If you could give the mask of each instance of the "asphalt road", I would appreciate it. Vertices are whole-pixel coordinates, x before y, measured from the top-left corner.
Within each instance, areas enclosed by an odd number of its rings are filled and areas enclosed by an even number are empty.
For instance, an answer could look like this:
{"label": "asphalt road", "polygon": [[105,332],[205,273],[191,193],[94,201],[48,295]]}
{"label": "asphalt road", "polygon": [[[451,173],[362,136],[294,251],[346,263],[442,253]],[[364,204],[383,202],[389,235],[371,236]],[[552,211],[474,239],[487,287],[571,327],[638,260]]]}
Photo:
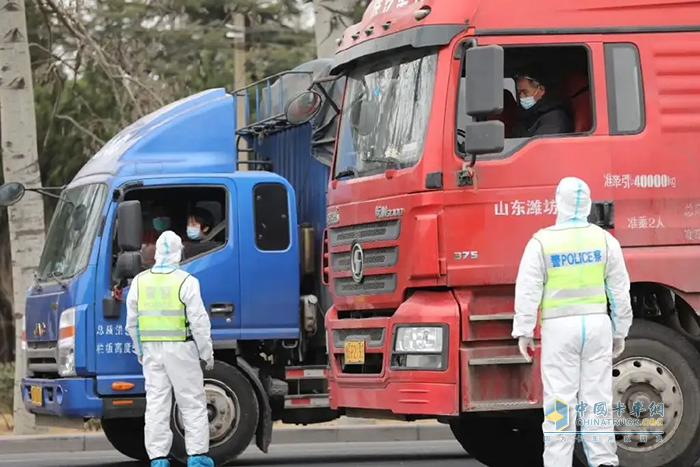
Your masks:
{"label": "asphalt road", "polygon": [[[263,454],[256,448],[249,449],[232,465],[241,466],[274,466],[297,467],[321,466],[340,467],[480,467],[484,465],[466,458],[463,449],[454,441],[414,441],[407,442],[307,444],[303,445],[272,445],[268,454]],[[140,467],[140,463],[131,461],[114,451],[102,452],[60,453],[41,453],[29,455],[0,455],[0,467]]]}

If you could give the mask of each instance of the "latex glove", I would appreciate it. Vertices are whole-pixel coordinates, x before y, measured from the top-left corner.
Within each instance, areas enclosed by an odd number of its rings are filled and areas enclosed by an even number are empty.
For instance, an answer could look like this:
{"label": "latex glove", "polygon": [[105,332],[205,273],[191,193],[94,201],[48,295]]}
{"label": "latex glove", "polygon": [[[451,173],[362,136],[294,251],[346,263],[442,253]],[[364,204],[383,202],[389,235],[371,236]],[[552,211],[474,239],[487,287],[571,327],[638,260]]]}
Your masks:
{"label": "latex glove", "polygon": [[205,364],[205,368],[208,372],[209,371],[213,370],[214,366],[214,360],[213,356],[208,360],[207,360]]}
{"label": "latex glove", "polygon": [[612,353],[613,359],[615,359],[619,357],[624,351],[625,346],[625,342],[624,338],[620,337],[614,337],[613,340],[613,348]]}
{"label": "latex glove", "polygon": [[534,339],[530,337],[520,337],[518,341],[519,350],[521,354],[528,362],[532,361],[532,357],[528,354],[528,348],[534,352],[535,350]]}

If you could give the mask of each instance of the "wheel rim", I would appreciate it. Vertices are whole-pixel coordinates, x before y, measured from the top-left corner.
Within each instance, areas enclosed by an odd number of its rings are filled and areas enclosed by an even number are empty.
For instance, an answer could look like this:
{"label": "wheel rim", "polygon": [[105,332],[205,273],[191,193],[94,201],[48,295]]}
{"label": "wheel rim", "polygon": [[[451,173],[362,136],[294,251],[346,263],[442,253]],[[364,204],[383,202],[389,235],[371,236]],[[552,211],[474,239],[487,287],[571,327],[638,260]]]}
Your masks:
{"label": "wheel rim", "polygon": [[[626,423],[644,423],[643,419],[656,418],[663,418],[663,427],[651,426],[615,425],[615,431],[635,434],[616,434],[617,445],[622,449],[634,453],[648,452],[658,448],[672,438],[681,422],[683,410],[683,398],[680,386],[677,379],[669,369],[657,361],[647,357],[636,357],[623,360],[613,366],[613,406],[622,403],[626,408],[624,415],[618,416],[613,411],[613,417],[624,419]],[[663,416],[657,415],[650,416],[649,409],[651,402],[663,405]],[[635,402],[641,402],[646,411],[641,413],[638,417],[628,412]],[[641,422],[634,422],[635,418]]]}
{"label": "wheel rim", "polygon": [[[217,380],[205,379],[204,384],[209,422],[210,438],[210,449],[225,443],[229,440],[238,427],[239,423],[240,404],[236,395],[229,386],[222,382]],[[184,425],[180,411],[176,402],[173,405],[174,424],[178,434],[184,438]]]}

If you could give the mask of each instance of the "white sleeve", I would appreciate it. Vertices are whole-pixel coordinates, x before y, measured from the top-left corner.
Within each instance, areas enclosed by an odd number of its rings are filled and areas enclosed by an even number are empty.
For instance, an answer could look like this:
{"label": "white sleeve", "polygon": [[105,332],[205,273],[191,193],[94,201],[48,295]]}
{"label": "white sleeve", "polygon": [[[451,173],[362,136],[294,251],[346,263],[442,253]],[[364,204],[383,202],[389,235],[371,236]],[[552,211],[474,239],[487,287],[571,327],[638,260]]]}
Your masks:
{"label": "white sleeve", "polygon": [[211,337],[211,326],[209,317],[207,313],[201,297],[200,286],[199,282],[195,277],[190,275],[185,280],[181,288],[181,299],[185,306],[189,327],[197,347],[199,351],[200,359],[207,361],[213,357],[213,347]]}
{"label": "white sleeve", "polygon": [[538,311],[542,300],[546,271],[541,244],[534,238],[528,242],[522,257],[516,281],[515,294],[515,314],[512,334],[512,338],[527,337],[533,337],[537,321]]}
{"label": "white sleeve", "polygon": [[607,249],[606,275],[605,279],[606,293],[610,305],[613,330],[613,337],[619,337],[626,338],[633,321],[633,312],[631,307],[630,286],[630,280],[624,260],[622,249],[619,242],[610,234],[606,231]]}
{"label": "white sleeve", "polygon": [[137,280],[135,277],[131,283],[129,291],[127,295],[126,302],[127,313],[126,322],[126,328],[133,344],[133,348],[138,356],[142,356],[143,355],[138,334],[137,326],[138,324],[138,310],[137,306],[138,294]]}

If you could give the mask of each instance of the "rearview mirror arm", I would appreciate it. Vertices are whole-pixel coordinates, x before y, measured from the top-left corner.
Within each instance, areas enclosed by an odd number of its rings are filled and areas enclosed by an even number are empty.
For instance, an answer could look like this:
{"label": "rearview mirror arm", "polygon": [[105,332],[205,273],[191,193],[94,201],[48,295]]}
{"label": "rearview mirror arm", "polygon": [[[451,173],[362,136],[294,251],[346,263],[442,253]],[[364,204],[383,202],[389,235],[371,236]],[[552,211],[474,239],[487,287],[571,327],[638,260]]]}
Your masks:
{"label": "rearview mirror arm", "polygon": [[315,81],[312,83],[311,90],[313,87],[317,87],[323,95],[328,103],[330,104],[336,113],[336,115],[340,115],[340,109],[338,105],[334,101],[321,84],[325,82],[331,82],[339,79],[334,77],[334,79],[330,80],[328,79],[319,81]]}
{"label": "rearview mirror arm", "polygon": [[74,206],[74,203],[68,199],[59,195],[54,194],[49,192],[49,190],[54,191],[62,191],[64,187],[43,187],[41,188],[25,188],[25,191],[35,192],[40,194],[44,196],[56,199],[63,201],[68,204]]}

